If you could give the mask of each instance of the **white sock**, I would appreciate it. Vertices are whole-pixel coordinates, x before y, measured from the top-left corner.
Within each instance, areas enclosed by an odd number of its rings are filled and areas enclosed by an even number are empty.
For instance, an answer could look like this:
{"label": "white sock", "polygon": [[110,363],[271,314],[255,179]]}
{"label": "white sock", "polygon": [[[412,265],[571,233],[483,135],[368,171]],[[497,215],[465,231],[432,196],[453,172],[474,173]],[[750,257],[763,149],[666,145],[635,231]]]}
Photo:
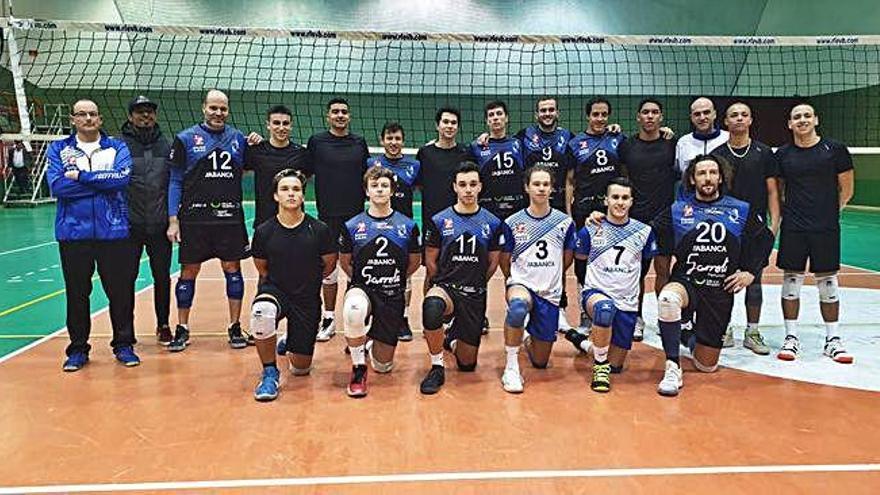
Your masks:
{"label": "white sock", "polygon": [[758,323],[747,323],[746,333],[750,333],[757,332],[758,330]]}
{"label": "white sock", "polygon": [[506,367],[512,369],[519,370],[518,360],[518,356],[519,346],[505,346],[506,356]]}
{"label": "white sock", "polygon": [[353,366],[366,365],[365,345],[361,345],[357,346],[349,346],[350,354]]}
{"label": "white sock", "polygon": [[836,337],[840,337],[839,330],[839,322],[825,322],[826,332],[826,341]]}
{"label": "white sock", "polygon": [[444,366],[444,362],[443,353],[442,350],[440,353],[436,354],[430,354],[430,357],[432,366]]}
{"label": "white sock", "polygon": [[593,347],[594,361],[597,363],[606,363],[609,349],[609,346],[599,347],[594,345]]}
{"label": "white sock", "polygon": [[797,320],[784,320],[784,325],[786,332],[786,336],[791,336],[798,337],[798,327]]}
{"label": "white sock", "polygon": [[335,312],[331,310],[326,310],[326,308],[323,312],[323,318],[328,319],[334,319],[335,317]]}
{"label": "white sock", "polygon": [[188,330],[188,324],[180,323],[178,325]]}

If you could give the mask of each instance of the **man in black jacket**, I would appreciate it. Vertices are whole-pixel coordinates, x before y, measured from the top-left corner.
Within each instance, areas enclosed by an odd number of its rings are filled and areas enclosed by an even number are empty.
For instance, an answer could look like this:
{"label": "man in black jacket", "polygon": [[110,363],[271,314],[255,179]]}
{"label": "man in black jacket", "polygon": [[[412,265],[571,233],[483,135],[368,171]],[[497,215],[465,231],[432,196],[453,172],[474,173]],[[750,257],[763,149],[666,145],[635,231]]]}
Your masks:
{"label": "man in black jacket", "polygon": [[154,284],[154,306],[157,324],[156,334],[159,344],[167,346],[173,338],[169,325],[170,291],[170,270],[172,246],[165,234],[168,226],[167,198],[169,171],[166,161],[171,146],[157,124],[157,104],[141,94],[131,100],[128,106],[128,121],[123,124],[121,137],[130,148],[132,159],[131,179],[128,188],[130,235],[136,246],[137,257],[132,262],[138,265],[142,250],[146,247]]}

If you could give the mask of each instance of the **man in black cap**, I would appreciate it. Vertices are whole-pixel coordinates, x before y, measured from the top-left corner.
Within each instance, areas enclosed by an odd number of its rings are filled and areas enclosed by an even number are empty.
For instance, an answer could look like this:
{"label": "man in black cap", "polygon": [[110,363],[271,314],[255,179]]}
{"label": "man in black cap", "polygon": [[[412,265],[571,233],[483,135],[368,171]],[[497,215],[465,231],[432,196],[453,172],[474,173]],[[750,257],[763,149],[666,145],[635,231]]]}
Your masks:
{"label": "man in black cap", "polygon": [[128,107],[128,120],[123,124],[121,137],[128,146],[132,158],[131,179],[127,190],[130,228],[130,236],[136,247],[133,263],[138,266],[142,250],[146,247],[154,284],[154,307],[156,318],[156,332],[158,343],[167,346],[173,338],[169,325],[170,295],[170,270],[172,246],[166,235],[168,224],[167,198],[169,171],[166,159],[170,151],[170,144],[163,135],[157,122],[157,104],[145,96],[139,95],[130,101]]}

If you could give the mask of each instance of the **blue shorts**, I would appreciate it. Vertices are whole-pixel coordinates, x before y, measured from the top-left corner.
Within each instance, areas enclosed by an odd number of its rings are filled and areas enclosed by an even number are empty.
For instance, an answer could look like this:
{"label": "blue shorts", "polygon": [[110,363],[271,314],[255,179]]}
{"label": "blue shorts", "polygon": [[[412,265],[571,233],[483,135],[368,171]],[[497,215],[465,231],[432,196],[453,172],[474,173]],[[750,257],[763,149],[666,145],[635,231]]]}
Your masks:
{"label": "blue shorts", "polygon": [[[632,311],[624,311],[618,310],[612,322],[612,336],[611,341],[613,345],[621,349],[630,350],[632,346],[635,325],[638,317],[638,312]],[[588,289],[583,292],[581,300],[581,308],[586,309],[586,301],[595,294],[600,294],[610,299],[614,302],[609,296],[602,291],[597,289]]]}
{"label": "blue shorts", "polygon": [[531,291],[529,291],[532,299],[532,307],[529,314],[529,318],[526,329],[531,336],[537,340],[547,342],[555,342],[557,332],[559,325],[559,314],[560,310],[559,306],[551,302],[536,295]]}

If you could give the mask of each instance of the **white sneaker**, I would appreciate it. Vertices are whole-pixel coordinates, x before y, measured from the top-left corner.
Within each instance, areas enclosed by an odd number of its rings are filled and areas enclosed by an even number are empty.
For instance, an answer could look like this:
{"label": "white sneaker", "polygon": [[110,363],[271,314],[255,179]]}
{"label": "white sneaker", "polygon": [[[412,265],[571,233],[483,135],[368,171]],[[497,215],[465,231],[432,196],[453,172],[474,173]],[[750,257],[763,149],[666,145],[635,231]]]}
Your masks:
{"label": "white sneaker", "polygon": [[330,340],[335,334],[335,318],[322,318],[321,326],[318,332],[316,337],[316,341],[321,342],[325,342]]}
{"label": "white sneaker", "polygon": [[780,350],[777,355],[778,359],[786,361],[794,361],[797,357],[800,345],[798,337],[791,335],[787,335]]}
{"label": "white sneaker", "polygon": [[733,326],[729,325],[727,328],[723,338],[722,348],[731,348],[735,346],[734,333]]}
{"label": "white sneaker", "polygon": [[506,367],[501,379],[504,390],[510,393],[518,394],[523,392],[524,385],[522,376],[519,371],[511,368],[507,368]]}
{"label": "white sneaker", "polygon": [[831,358],[833,360],[838,363],[847,364],[851,364],[854,360],[853,356],[847,352],[840,337],[834,337],[830,339],[827,339],[824,347],[824,355]]}
{"label": "white sneaker", "polygon": [[683,387],[682,369],[677,364],[672,361],[666,361],[664,376],[657,388],[658,393],[663,396],[677,396],[679,393],[679,389]]}
{"label": "white sneaker", "polygon": [[638,316],[634,329],[633,338],[633,342],[639,342],[643,341],[644,337],[645,322],[642,317]]}
{"label": "white sneaker", "polygon": [[569,323],[566,316],[564,309],[560,308],[558,319],[558,327],[557,332],[564,333],[568,330],[572,328]]}

